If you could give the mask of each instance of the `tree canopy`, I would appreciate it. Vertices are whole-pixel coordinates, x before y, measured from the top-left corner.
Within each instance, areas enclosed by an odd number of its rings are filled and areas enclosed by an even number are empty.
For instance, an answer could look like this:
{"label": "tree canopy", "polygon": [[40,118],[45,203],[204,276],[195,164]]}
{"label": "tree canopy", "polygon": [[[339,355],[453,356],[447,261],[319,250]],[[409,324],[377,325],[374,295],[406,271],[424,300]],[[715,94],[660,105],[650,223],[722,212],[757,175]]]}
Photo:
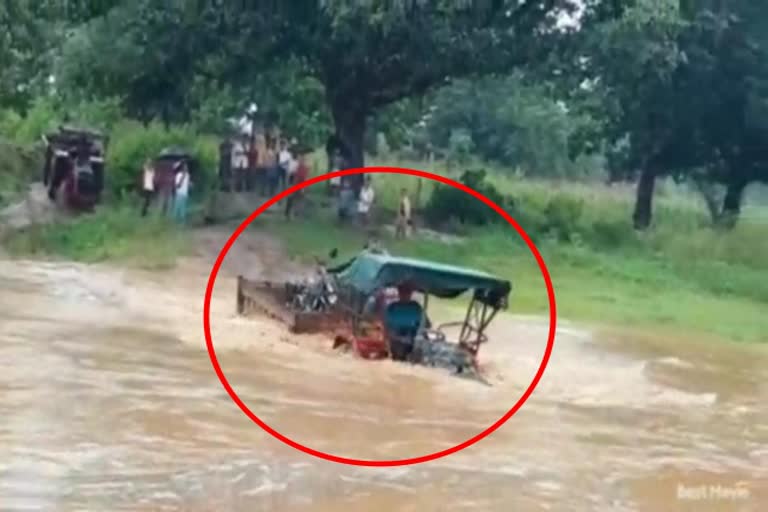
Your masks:
{"label": "tree canopy", "polygon": [[186,117],[195,105],[188,85],[197,77],[205,77],[213,83],[254,90],[263,79],[264,73],[289,63],[303,75],[317,80],[323,87],[325,101],[334,123],[336,133],[350,150],[349,163],[354,166],[363,164],[363,144],[368,117],[377,110],[404,98],[420,95],[452,78],[499,71],[507,72],[538,58],[550,48],[558,33],[554,29],[559,16],[574,10],[574,0],[549,0],[541,2],[495,1],[427,1],[367,2],[319,0],[249,4],[221,2],[190,3],[176,0],[160,5],[150,0],[123,3],[81,29],[66,45],[61,71],[68,86],[110,95],[121,94],[130,110],[143,118],[160,114],[167,121]]}
{"label": "tree canopy", "polygon": [[469,153],[544,176],[569,177],[588,175],[581,167],[585,153],[597,155],[588,165],[602,169],[604,161],[613,179],[638,180],[635,227],[650,226],[655,180],[662,176],[725,188],[712,216],[728,222],[738,217],[744,190],[749,183],[768,180],[768,3],[745,0],[457,0],[304,0],[248,3],[207,0],[202,2],[138,0],[7,0],[0,7],[0,105],[24,113],[37,97],[53,94],[74,106],[86,100],[117,101],[126,114],[143,122],[192,123],[212,133],[228,129],[227,119],[256,102],[264,115],[277,117],[285,130],[318,147],[332,134],[347,148],[348,166],[362,166],[365,144],[376,146],[378,131],[386,132],[395,142],[438,147],[461,156]]}
{"label": "tree canopy", "polygon": [[669,0],[643,0],[588,34],[578,67],[589,84],[589,94],[600,98],[589,105],[603,111],[603,136],[614,146],[625,140],[621,168],[630,178],[636,169],[640,172],[635,227],[644,228],[650,224],[654,180],[660,176],[672,176],[679,180],[702,176],[726,185],[728,190],[721,209],[725,218],[738,213],[743,191],[748,182],[767,179],[764,149],[768,133],[764,129],[768,68],[762,30],[754,20],[761,19],[753,2],[734,2],[727,7],[721,2],[680,2]]}

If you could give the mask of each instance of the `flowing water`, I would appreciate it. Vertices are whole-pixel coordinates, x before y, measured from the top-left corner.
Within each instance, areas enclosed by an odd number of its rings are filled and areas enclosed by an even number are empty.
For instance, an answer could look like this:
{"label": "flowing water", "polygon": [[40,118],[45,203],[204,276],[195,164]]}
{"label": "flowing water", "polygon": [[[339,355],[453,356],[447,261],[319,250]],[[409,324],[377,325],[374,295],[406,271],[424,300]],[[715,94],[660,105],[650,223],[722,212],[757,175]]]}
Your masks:
{"label": "flowing water", "polygon": [[[363,511],[661,511],[694,510],[763,511],[768,509],[768,360],[765,350],[721,343],[626,338],[604,343],[589,333],[561,325],[549,369],[527,404],[492,436],[459,453],[426,464],[391,468],[352,467],[319,460],[285,446],[255,425],[231,400],[214,374],[204,344],[201,315],[207,267],[193,260],[168,273],[154,274],[58,263],[0,262],[0,510],[5,511]],[[247,406],[278,431],[312,448],[342,456],[369,459],[409,458],[439,451],[478,434],[513,405],[533,378],[544,351],[546,326],[538,320],[503,316],[492,329],[492,342],[483,353],[492,387],[458,379],[436,371],[384,362],[365,362],[332,352],[322,337],[289,337],[278,324],[234,316],[234,279],[225,273],[217,281],[212,308],[213,343],[228,380]]]}

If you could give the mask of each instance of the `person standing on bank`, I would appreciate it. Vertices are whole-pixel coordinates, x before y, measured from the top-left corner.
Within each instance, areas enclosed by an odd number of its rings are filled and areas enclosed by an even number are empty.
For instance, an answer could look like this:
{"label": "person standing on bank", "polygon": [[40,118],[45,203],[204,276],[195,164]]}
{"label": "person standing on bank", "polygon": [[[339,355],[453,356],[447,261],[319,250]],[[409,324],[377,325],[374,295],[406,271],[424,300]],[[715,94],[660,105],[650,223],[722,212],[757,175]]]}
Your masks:
{"label": "person standing on bank", "polygon": [[264,172],[264,185],[262,191],[262,195],[266,197],[271,197],[276,195],[279,176],[278,159],[278,153],[273,140],[268,140],[266,143],[266,148],[264,162],[265,167]]}
{"label": "person standing on bank", "polygon": [[278,184],[278,191],[284,190],[288,184],[288,176],[290,169],[292,158],[291,152],[290,152],[287,139],[282,139],[280,145],[280,150],[278,156],[278,165],[279,169]]}
{"label": "person standing on bank", "polygon": [[232,147],[231,154],[231,170],[233,175],[231,183],[233,183],[232,187],[234,191],[244,191],[246,187],[246,175],[248,170],[249,160],[249,155],[242,137],[236,139]]}
{"label": "person standing on bank", "polygon": [[348,176],[341,180],[340,189],[338,195],[337,203],[338,203],[337,209],[338,219],[340,223],[345,223],[347,220],[354,219],[354,212],[356,204],[355,203],[354,192]]}
{"label": "person standing on bank", "polygon": [[186,162],[182,162],[178,165],[175,177],[174,217],[179,224],[185,224],[187,219],[187,207],[190,184],[190,176],[187,164]]}
{"label": "person standing on bank", "polygon": [[369,225],[371,211],[375,198],[375,192],[371,182],[371,176],[365,176],[364,184],[360,192],[358,203],[358,212],[361,224],[365,227]]}
{"label": "person standing on bank", "polygon": [[143,203],[141,216],[144,217],[147,215],[149,207],[154,196],[155,190],[155,171],[151,161],[147,160],[144,165],[143,170],[143,184],[142,193],[144,202]]}
{"label": "person standing on bank", "polygon": [[[304,152],[303,151],[299,153],[296,163],[296,169],[292,176],[292,184],[295,185],[299,184],[305,181],[309,178],[310,168]],[[285,213],[286,219],[290,220],[295,210],[299,208],[300,212],[303,206],[304,194],[304,188],[288,196],[286,203],[286,208]]]}
{"label": "person standing on bank", "polygon": [[401,191],[401,195],[396,226],[396,239],[402,239],[407,238],[409,229],[412,223],[411,218],[411,205],[407,190],[404,187]]}
{"label": "person standing on bank", "polygon": [[299,160],[303,158],[303,154],[302,154],[296,149],[297,143],[294,143],[291,149],[289,150],[290,154],[290,160],[288,165],[287,176],[287,187],[292,186],[297,183],[297,174],[300,164]]}

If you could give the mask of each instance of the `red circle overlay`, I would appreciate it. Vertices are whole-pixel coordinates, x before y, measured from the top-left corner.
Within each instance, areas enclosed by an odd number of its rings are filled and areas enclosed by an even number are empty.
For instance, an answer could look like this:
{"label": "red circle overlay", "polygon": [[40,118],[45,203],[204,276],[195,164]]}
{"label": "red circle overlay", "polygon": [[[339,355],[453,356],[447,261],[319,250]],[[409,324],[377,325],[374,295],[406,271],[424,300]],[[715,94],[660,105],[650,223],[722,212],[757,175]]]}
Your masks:
{"label": "red circle overlay", "polygon": [[[374,467],[386,467],[412,465],[435,460],[458,452],[473,445],[496,431],[516,413],[529,398],[541,379],[548,363],[553,349],[557,320],[555,296],[551,278],[545,263],[534,243],[518,223],[499,206],[478,192],[462,184],[442,176],[422,171],[402,168],[384,167],[367,167],[356,169],[350,169],[321,175],[289,188],[267,201],[242,222],[225,244],[213,266],[206,289],[203,312],[203,322],[207,348],[213,367],[227,393],[245,414],[264,430],[280,441],[300,451],[327,461],[350,465]],[[365,173],[403,174],[432,180],[455,187],[483,202],[495,211],[515,229],[526,243],[537,261],[546,285],[549,304],[549,329],[546,349],[543,358],[536,374],[529,386],[511,409],[492,425],[475,436],[451,448],[430,454],[411,458],[394,460],[362,460],[342,457],[312,449],[285,436],[273,429],[251,411],[235,392],[225,376],[219,363],[213,345],[210,328],[210,306],[214,284],[224,259],[239,235],[262,213],[276,203],[301,189],[332,178]]]}

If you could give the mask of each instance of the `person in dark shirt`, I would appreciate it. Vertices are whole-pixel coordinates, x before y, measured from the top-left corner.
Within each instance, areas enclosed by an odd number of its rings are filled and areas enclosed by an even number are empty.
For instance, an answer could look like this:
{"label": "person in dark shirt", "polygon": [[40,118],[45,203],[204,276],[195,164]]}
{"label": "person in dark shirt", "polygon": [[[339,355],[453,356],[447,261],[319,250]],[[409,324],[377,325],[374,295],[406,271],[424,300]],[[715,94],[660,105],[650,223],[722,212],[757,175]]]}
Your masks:
{"label": "person in dark shirt", "polygon": [[349,179],[341,179],[341,187],[338,198],[338,218],[340,222],[345,222],[354,215],[355,199],[354,192]]}
{"label": "person in dark shirt", "polygon": [[[298,159],[298,165],[295,173],[293,177],[293,184],[299,184],[307,180],[309,176],[310,169],[304,153],[300,153]],[[294,210],[298,207],[300,208],[304,198],[304,188],[290,195],[286,200],[286,206],[285,215],[287,219],[291,218]]]}

